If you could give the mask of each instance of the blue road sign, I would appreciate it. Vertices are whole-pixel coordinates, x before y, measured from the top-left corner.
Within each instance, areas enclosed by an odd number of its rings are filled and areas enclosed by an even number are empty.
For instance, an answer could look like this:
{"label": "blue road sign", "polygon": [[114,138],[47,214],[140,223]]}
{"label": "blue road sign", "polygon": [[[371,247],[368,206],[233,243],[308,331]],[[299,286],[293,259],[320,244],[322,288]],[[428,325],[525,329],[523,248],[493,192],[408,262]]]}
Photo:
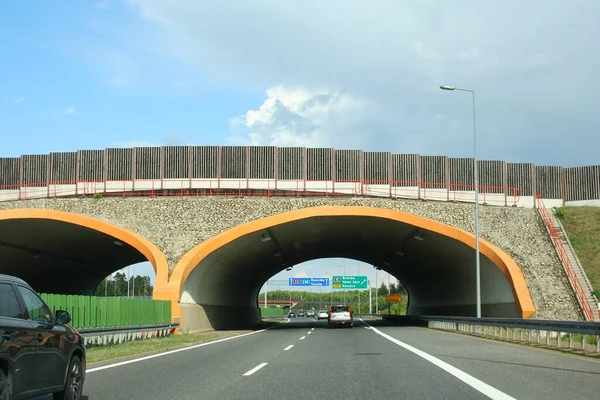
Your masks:
{"label": "blue road sign", "polygon": [[311,279],[309,278],[289,278],[289,286],[311,286]]}
{"label": "blue road sign", "polygon": [[311,278],[311,282],[312,286],[329,286],[329,278]]}
{"label": "blue road sign", "polygon": [[289,286],[329,286],[329,278],[289,278]]}

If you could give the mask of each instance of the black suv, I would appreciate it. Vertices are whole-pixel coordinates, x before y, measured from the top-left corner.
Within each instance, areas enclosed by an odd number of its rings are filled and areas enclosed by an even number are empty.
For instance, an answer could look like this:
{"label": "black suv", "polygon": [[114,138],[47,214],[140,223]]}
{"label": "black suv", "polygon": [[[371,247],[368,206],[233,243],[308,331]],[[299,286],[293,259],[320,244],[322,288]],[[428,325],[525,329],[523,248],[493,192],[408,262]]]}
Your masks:
{"label": "black suv", "polygon": [[19,399],[53,393],[54,399],[67,400],[80,400],[82,393],[86,367],[85,350],[82,339],[78,332],[67,324],[72,320],[68,312],[60,310],[53,316],[49,308],[32,288],[20,278],[0,274],[0,400]]}

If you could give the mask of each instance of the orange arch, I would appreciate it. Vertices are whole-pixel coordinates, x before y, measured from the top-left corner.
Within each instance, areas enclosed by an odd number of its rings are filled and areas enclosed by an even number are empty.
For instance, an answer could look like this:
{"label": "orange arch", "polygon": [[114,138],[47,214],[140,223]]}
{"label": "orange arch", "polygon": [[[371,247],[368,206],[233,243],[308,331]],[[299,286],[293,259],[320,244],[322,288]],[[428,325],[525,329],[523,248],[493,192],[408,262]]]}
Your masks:
{"label": "orange arch", "polygon": [[[222,233],[204,242],[187,252],[174,268],[165,291],[165,298],[171,299],[173,305],[178,304],[186,280],[194,268],[208,255],[223,246],[247,234],[266,229],[277,225],[313,217],[344,216],[354,216],[384,218],[408,224],[438,233],[462,242],[473,248],[476,244],[475,236],[468,232],[436,221],[395,210],[360,206],[321,206],[295,210],[253,221],[236,227]],[[509,255],[496,246],[480,238],[480,252],[489,258],[502,272],[507,278],[512,287],[516,303],[520,307],[523,318],[531,318],[536,311],[522,271]],[[175,305],[173,312],[180,316],[179,309]]]}
{"label": "orange arch", "polygon": [[94,218],[82,215],[60,211],[44,209],[14,209],[0,211],[0,221],[12,219],[45,219],[59,221],[76,225],[92,229],[104,233],[132,246],[148,259],[153,266],[156,274],[156,282],[165,282],[168,280],[169,270],[168,263],[163,253],[152,243],[143,237],[128,230]]}

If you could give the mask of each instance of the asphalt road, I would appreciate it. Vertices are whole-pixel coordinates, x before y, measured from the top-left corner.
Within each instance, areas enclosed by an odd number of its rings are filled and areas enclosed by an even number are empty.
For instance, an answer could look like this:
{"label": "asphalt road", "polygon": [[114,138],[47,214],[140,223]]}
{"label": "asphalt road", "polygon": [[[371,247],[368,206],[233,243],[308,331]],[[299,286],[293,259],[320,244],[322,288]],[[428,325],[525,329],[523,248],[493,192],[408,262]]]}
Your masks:
{"label": "asphalt road", "polygon": [[325,321],[318,322],[305,318],[297,318],[279,327],[199,347],[126,364],[118,364],[102,369],[89,369],[84,391],[88,399],[126,399],[131,400],[170,398],[181,400],[214,399],[224,400],[243,399],[461,399],[587,399],[598,398],[600,391],[600,362],[571,355],[449,333],[411,327],[390,327],[368,321],[369,326],[357,321],[354,328],[327,329]]}

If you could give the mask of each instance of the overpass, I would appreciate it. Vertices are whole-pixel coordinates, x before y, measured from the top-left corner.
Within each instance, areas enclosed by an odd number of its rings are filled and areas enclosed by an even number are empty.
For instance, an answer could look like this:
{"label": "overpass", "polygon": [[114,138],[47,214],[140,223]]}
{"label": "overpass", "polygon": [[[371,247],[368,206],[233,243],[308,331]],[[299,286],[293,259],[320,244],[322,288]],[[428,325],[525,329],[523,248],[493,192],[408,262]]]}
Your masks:
{"label": "overpass", "polygon": [[[287,266],[322,257],[348,257],[379,266],[402,281],[410,294],[410,314],[474,315],[474,298],[472,203],[473,193],[468,159],[324,149],[253,147],[170,147],[162,148],[112,149],[1,159],[0,218],[0,251],[3,272],[24,277],[39,291],[89,294],[106,275],[127,265],[148,259],[157,271],[154,298],[173,300],[173,314],[181,317],[189,329],[242,327],[258,320],[257,294],[264,281]],[[556,319],[581,319],[581,313],[536,210],[533,193],[540,193],[547,204],[564,204],[574,201],[593,202],[597,193],[593,180],[576,190],[563,185],[573,181],[579,170],[490,161],[480,163],[482,202],[482,299],[484,316],[516,316]],[[597,177],[598,168],[589,166],[585,176]]]}

